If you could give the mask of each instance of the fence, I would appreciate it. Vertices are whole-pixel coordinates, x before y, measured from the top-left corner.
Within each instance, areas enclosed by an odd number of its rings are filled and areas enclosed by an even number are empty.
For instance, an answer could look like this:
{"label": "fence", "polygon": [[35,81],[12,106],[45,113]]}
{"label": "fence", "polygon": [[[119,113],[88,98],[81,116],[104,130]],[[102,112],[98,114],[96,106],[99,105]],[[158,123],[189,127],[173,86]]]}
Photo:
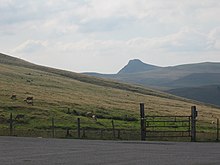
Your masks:
{"label": "fence", "polygon": [[219,137],[219,120],[217,117],[216,119],[209,123],[205,125],[203,124],[198,120],[197,123],[198,123],[197,126],[197,137],[198,141],[218,141],[220,140]]}
{"label": "fence", "polygon": [[[161,140],[184,141],[189,141],[189,137],[193,141],[219,141],[219,119],[217,119],[208,125],[201,124],[199,120],[196,120],[196,107],[192,107],[192,114],[189,116],[155,116],[145,115],[144,108],[144,104],[141,104],[140,107],[141,117],[139,121],[141,126],[139,127],[142,129],[135,128],[121,129],[117,123],[117,120],[109,120],[109,124],[111,124],[111,128],[90,128],[86,127],[84,121],[78,118],[73,122],[74,128],[61,128],[56,125],[56,118],[52,118],[49,126],[44,129],[30,128],[27,129],[15,127],[16,121],[12,113],[9,116],[8,120],[4,120],[7,121],[7,126],[2,127],[0,130],[0,136],[25,136],[32,137],[55,138],[69,138],[92,139],[115,140]],[[19,117],[18,114],[16,117]]]}
{"label": "fence", "polygon": [[17,128],[15,127],[16,123],[16,121],[12,113],[10,113],[8,121],[8,127],[2,128],[0,130],[0,136],[13,136],[32,137],[53,138],[66,138],[87,139],[92,139],[113,140],[139,140],[140,138],[140,134],[138,129],[119,129],[117,128],[117,124],[115,124],[115,120],[110,121],[112,128],[99,128],[101,129],[90,128],[82,126],[82,125],[86,123],[80,119],[82,118],[77,118],[77,120],[73,122],[73,126],[74,124],[76,128],[64,128],[62,129],[56,126],[56,118],[51,118],[51,124],[45,129],[27,128],[29,129]]}
{"label": "fence", "polygon": [[147,116],[146,119],[146,136],[147,138],[166,137],[191,137],[191,116]]}
{"label": "fence", "polygon": [[[198,114],[195,106],[191,106],[191,115],[187,116],[156,116],[145,115],[144,105],[142,102],[140,105],[140,115],[141,119],[140,123],[141,131],[141,140],[147,140],[145,139],[152,140],[159,139],[168,140],[171,138],[176,138],[174,139],[183,141],[188,140],[186,139],[190,137],[191,141],[219,141],[219,119],[217,119],[216,124],[214,127],[207,127],[207,125],[202,127],[199,124],[199,127],[197,125],[198,121],[197,120],[197,116]],[[200,128],[197,131],[197,127]]]}

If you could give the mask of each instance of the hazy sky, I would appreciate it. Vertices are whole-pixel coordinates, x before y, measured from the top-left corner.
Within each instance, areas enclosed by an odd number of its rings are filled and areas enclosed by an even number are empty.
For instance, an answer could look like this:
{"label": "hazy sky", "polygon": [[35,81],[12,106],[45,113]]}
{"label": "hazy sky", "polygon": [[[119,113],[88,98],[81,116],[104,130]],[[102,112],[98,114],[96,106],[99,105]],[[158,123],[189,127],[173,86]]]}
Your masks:
{"label": "hazy sky", "polygon": [[24,59],[34,63],[78,72],[91,71],[106,73],[115,73],[131,59],[137,58],[142,60],[143,62],[162,66],[208,61],[220,62],[220,0],[0,0],[0,52]]}

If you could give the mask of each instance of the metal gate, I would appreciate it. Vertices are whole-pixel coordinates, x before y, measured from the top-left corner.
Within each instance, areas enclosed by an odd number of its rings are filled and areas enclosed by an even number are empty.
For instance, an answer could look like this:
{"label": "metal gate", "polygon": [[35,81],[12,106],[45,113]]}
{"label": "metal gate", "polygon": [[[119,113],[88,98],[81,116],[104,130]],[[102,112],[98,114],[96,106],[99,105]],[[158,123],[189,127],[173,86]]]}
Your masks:
{"label": "metal gate", "polygon": [[191,137],[191,116],[145,116],[146,122],[146,138],[154,138],[159,137],[157,138],[166,137]]}
{"label": "metal gate", "polygon": [[141,140],[146,140],[146,138],[155,138],[174,137],[172,138],[179,137],[191,137],[191,141],[196,141],[196,121],[197,113],[195,105],[191,107],[191,115],[189,116],[151,116],[147,115],[145,116],[144,108],[144,104],[142,102],[140,105],[141,126]]}

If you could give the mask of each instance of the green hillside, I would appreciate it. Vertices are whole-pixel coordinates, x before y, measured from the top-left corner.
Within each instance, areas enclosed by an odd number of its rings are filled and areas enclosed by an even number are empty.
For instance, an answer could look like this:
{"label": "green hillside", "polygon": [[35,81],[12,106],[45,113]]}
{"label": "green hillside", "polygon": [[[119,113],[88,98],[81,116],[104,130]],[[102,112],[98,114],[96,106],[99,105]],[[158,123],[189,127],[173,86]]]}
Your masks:
{"label": "green hillside", "polygon": [[209,86],[205,86],[184,88],[180,88],[174,89],[167,91],[168,92],[172,94],[173,94],[186,98],[200,101],[201,102],[207,103],[220,106],[220,99],[219,101],[220,95],[220,85],[213,85]]}
{"label": "green hillside", "polygon": [[205,86],[217,84],[220,84],[220,73],[194,73],[179,79],[174,81],[168,84],[173,87],[171,88],[180,87],[192,87]]}
{"label": "green hillside", "polygon": [[[8,127],[8,121],[9,115],[12,111],[14,117],[15,116],[22,113],[25,117],[21,119],[16,128],[37,128],[41,129],[49,127],[52,117],[56,118],[56,125],[60,128],[73,128],[77,127],[73,123],[79,116],[82,120],[82,125],[91,128],[107,128],[111,127],[111,118],[117,121],[117,127],[124,128],[139,128],[139,103],[144,101],[146,108],[146,114],[159,114],[163,115],[167,114],[178,115],[190,115],[190,107],[193,105],[197,105],[200,113],[200,120],[204,123],[209,123],[217,117],[220,117],[220,110],[216,108],[208,106],[153,90],[138,86],[106,80],[100,78],[96,78],[76,73],[35,65],[22,60],[1,54],[0,55],[0,127],[4,128]],[[24,100],[27,96],[32,96],[34,99],[34,105],[27,104]],[[92,112],[98,117],[97,121],[85,116],[86,112]],[[16,101],[10,98],[14,93],[17,97]]]}

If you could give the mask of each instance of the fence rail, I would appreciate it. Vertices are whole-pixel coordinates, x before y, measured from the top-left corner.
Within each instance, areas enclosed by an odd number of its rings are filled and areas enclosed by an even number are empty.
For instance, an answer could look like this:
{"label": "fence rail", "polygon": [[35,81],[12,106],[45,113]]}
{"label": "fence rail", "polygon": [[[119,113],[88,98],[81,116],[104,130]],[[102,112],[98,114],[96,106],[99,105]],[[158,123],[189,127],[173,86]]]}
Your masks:
{"label": "fence rail", "polygon": [[[219,119],[217,119],[217,123],[216,128],[209,128],[209,133],[203,131],[200,126],[199,132],[197,129],[197,116],[198,114],[195,106],[191,106],[191,114],[190,116],[182,115],[184,116],[176,115],[170,115],[166,116],[158,115],[151,116],[147,114],[145,116],[144,103],[140,103],[140,114],[141,140],[152,139],[152,138],[157,139],[172,138],[186,138],[191,137],[191,141],[195,141],[203,139],[203,141],[205,136],[207,140],[214,139],[219,142]],[[217,130],[215,135],[213,131],[209,136],[209,134],[211,129]],[[214,138],[212,137],[216,137],[216,139]],[[196,137],[199,136],[198,138]]]}
{"label": "fence rail", "polygon": [[[191,126],[190,122],[191,120],[191,116],[150,116],[146,116],[146,138],[155,138],[168,137],[172,138],[177,137],[191,137]],[[157,120],[154,120],[155,119]],[[186,120],[187,119],[189,120]]]}
{"label": "fence rail", "polygon": [[0,136],[9,136],[28,137],[33,137],[52,138],[68,138],[79,139],[77,138],[84,139],[92,139],[111,140],[138,140],[140,139],[140,135],[139,130],[135,129],[136,130],[128,129],[129,130],[123,129],[116,129],[115,132],[115,136],[113,133],[111,129],[95,129],[81,128],[80,133],[81,131],[81,135],[82,136],[78,137],[78,130],[76,129],[63,130],[63,129],[48,130],[30,129],[15,129],[11,135],[9,129],[1,129],[0,132]]}
{"label": "fence rail", "polygon": [[[85,127],[89,125],[84,122],[88,121],[78,118],[73,123],[73,127],[63,128],[58,127],[55,119],[51,118],[50,124],[44,129],[38,129],[39,127],[24,129],[17,125],[15,118],[12,113],[8,115],[10,116],[2,122],[3,128],[0,128],[0,136],[25,136],[34,137],[57,138],[71,138],[92,139],[115,140],[137,140],[141,139],[145,141],[146,137],[150,140],[171,140],[170,137],[173,140],[182,141],[186,141],[188,137],[194,137],[198,141],[219,141],[219,119],[216,119],[210,127],[200,124],[198,119],[197,124],[191,122],[193,117],[196,123],[196,114],[189,116],[175,116],[173,115],[169,116],[165,116],[157,115],[153,116],[145,115],[144,111],[142,111],[144,108],[143,104],[140,105],[141,119],[140,117],[141,130],[137,128],[135,129],[120,129],[119,125],[117,124],[117,120],[109,120],[109,124],[108,129],[104,128],[94,129]],[[192,107],[192,111],[196,107]],[[185,138],[180,140],[181,139],[178,137]]]}

